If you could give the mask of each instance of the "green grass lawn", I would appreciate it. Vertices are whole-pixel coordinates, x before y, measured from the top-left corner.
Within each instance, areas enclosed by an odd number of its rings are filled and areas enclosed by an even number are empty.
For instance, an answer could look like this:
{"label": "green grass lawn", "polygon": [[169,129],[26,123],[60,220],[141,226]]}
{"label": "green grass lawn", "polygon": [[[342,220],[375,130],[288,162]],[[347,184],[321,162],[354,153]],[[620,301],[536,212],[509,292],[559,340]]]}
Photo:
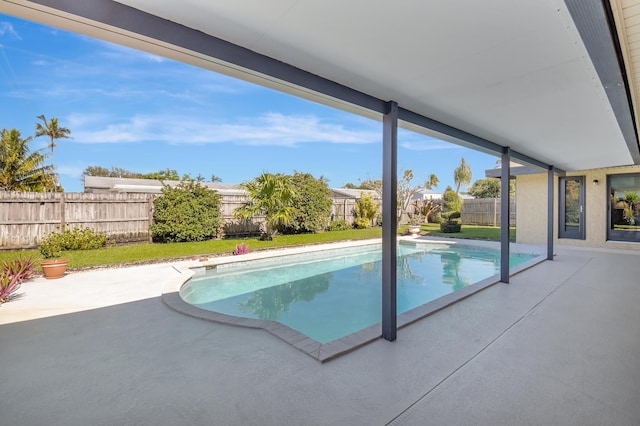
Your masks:
{"label": "green grass lawn", "polygon": [[[126,264],[152,262],[193,257],[193,256],[231,254],[237,244],[243,243],[249,246],[251,251],[277,247],[285,247],[342,241],[376,238],[381,237],[381,228],[370,228],[372,229],[336,231],[313,234],[287,235],[279,235],[272,241],[262,241],[257,238],[229,239],[213,240],[200,242],[159,244],[143,243],[119,246],[115,246],[94,250],[83,250],[62,252],[60,257],[69,258],[69,269],[105,265]],[[38,250],[28,250],[26,251],[0,251],[0,261],[21,257],[31,256],[34,262],[38,263],[43,259]]]}
{"label": "green grass lawn", "polygon": [[[115,246],[94,250],[64,251],[61,256],[70,260],[69,266],[71,269],[89,267],[165,261],[206,255],[213,256],[227,254],[231,254],[237,244],[244,243],[253,251],[279,247],[286,247],[333,242],[377,238],[381,237],[381,227],[375,228],[325,232],[314,234],[286,235],[279,235],[272,241],[262,241],[257,238],[227,239],[188,243],[177,243],[159,244],[143,243],[119,246]],[[438,224],[425,224],[421,227],[423,235],[499,241],[500,237],[500,228],[494,227],[463,225],[460,233],[449,234],[441,233]],[[39,263],[43,258],[37,250],[27,251],[0,251],[0,261],[21,257],[31,256],[34,262]],[[401,226],[397,232],[401,235],[406,234],[407,226]],[[515,228],[511,228],[510,232],[511,240],[515,241]]]}
{"label": "green grass lawn", "polygon": [[[441,233],[439,224],[430,223],[421,225],[421,234],[425,235],[441,237],[457,238],[494,241],[500,241],[500,227],[485,226],[463,225],[460,233]],[[510,230],[510,241],[515,242],[516,229],[513,226]],[[406,233],[407,226],[400,227],[400,233]]]}

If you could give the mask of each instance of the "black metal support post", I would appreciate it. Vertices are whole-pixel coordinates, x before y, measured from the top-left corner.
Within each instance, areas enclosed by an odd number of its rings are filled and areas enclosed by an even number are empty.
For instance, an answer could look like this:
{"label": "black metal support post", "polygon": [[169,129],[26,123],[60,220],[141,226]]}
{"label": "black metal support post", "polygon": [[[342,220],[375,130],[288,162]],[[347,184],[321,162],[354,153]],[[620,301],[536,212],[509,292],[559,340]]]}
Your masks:
{"label": "black metal support post", "polygon": [[554,175],[553,166],[549,166],[548,171],[548,207],[547,252],[547,260],[553,260],[554,252],[554,202],[555,198],[554,193]]}
{"label": "black metal support post", "polygon": [[397,138],[398,116],[398,104],[394,102],[389,102],[383,118],[383,162],[382,215],[383,219],[382,234],[382,337],[389,341],[395,341],[397,333],[397,263],[396,259],[397,231]]}
{"label": "black metal support post", "polygon": [[510,264],[509,260],[510,254],[509,242],[510,202],[510,149],[506,147],[502,149],[501,164],[501,219],[500,223],[501,229],[501,264],[500,271],[501,282],[505,283],[509,283],[509,274]]}

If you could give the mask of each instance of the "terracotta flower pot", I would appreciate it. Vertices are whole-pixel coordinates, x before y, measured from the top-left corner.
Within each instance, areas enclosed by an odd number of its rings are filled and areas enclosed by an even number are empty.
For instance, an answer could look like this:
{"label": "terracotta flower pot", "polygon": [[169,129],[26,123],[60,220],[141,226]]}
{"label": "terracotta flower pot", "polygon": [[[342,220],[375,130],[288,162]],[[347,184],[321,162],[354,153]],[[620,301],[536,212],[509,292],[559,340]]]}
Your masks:
{"label": "terracotta flower pot", "polygon": [[63,277],[68,265],[69,259],[49,259],[41,262],[41,267],[44,275],[46,279],[55,279]]}

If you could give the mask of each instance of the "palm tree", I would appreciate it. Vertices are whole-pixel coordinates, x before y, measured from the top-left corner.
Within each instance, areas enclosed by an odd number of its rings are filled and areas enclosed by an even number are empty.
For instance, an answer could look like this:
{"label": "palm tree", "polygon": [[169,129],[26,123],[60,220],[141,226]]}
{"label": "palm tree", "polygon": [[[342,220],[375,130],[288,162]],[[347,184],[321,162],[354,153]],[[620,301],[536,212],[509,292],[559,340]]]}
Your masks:
{"label": "palm tree", "polygon": [[13,191],[23,191],[42,192],[56,188],[56,184],[54,176],[52,166],[45,166],[44,163],[45,156],[39,152],[30,152],[28,145],[32,141],[32,137],[22,138],[19,130],[15,129],[8,130],[4,128],[0,134],[0,190]]}
{"label": "palm tree", "polygon": [[51,164],[54,168],[54,149],[56,146],[55,139],[69,138],[70,130],[63,127],[59,127],[58,119],[54,117],[49,121],[47,121],[45,115],[43,114],[36,117],[42,121],[42,123],[36,123],[36,132],[35,137],[45,136],[49,136],[50,142],[48,146],[51,150]]}
{"label": "palm tree", "polygon": [[430,190],[434,188],[432,187],[437,187],[439,183],[439,179],[436,174],[430,174],[429,176],[429,180],[425,181],[424,186],[425,188]]}
{"label": "palm tree", "polygon": [[464,158],[461,158],[460,166],[454,170],[454,181],[456,185],[456,194],[458,194],[461,185],[469,186],[472,178],[472,174],[471,167],[466,162]]}
{"label": "palm tree", "polygon": [[252,199],[237,209],[234,213],[237,218],[247,220],[263,214],[266,218],[266,228],[264,238],[270,240],[276,235],[278,226],[289,224],[291,216],[294,211],[293,203],[295,194],[291,180],[287,175],[264,173],[251,181],[243,184]]}

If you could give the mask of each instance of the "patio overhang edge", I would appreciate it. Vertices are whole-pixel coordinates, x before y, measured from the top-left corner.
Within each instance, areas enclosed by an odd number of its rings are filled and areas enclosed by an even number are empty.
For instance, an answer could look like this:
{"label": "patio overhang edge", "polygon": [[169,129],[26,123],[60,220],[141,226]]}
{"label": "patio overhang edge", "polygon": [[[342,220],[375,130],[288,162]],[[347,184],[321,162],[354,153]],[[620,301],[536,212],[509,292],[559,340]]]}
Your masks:
{"label": "patio overhang edge", "polygon": [[630,86],[610,1],[606,0],[564,0],[568,10],[580,35],[606,94],[631,157],[635,164],[640,164],[640,142],[638,135]]}

